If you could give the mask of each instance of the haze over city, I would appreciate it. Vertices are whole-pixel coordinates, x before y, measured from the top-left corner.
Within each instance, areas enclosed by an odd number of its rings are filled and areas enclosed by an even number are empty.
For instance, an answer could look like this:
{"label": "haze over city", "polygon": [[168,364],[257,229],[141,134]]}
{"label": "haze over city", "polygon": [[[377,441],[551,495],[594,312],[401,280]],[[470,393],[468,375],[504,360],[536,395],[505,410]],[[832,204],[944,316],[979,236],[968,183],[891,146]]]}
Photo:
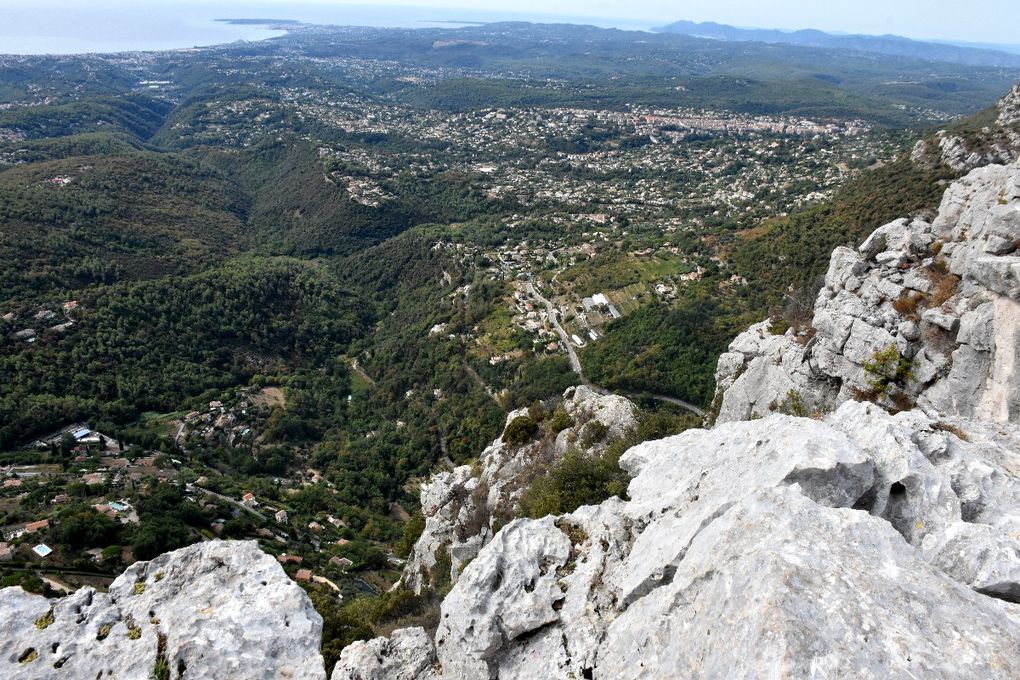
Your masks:
{"label": "haze over city", "polygon": [[[467,18],[474,20],[480,15],[512,14],[515,19],[547,20],[551,17],[559,19],[619,19],[626,28],[644,24],[652,27],[680,20],[724,23],[740,27],[773,28],[792,30],[808,29],[861,34],[894,34],[916,39],[1011,44],[1020,43],[1017,28],[1020,24],[1020,4],[1011,0],[982,0],[964,3],[941,0],[838,0],[822,3],[809,0],[789,0],[765,3],[748,0],[719,0],[709,3],[686,0],[499,0],[481,6],[473,0],[380,0],[369,5],[359,0],[273,0],[269,2],[242,0],[218,0],[212,3],[180,3],[167,0],[103,0],[88,4],[87,11],[98,11],[108,8],[171,10],[183,16],[193,9],[205,11],[211,8],[236,9],[235,13],[247,16],[271,14],[272,18],[344,22],[353,8],[357,8],[356,17],[365,17],[373,9],[388,15],[402,8],[418,13],[428,9],[446,17],[446,10],[461,10]],[[44,14],[51,8],[83,9],[81,3],[64,0],[45,0],[29,3],[24,0],[13,0],[1,13],[31,8]]]}

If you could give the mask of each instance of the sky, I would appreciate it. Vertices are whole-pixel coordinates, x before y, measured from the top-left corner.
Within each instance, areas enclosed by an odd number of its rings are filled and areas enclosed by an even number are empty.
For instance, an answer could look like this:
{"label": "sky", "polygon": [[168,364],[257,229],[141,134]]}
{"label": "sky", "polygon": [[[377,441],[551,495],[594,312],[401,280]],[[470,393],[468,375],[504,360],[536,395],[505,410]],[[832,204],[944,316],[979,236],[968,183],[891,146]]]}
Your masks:
{"label": "sky", "polygon": [[[904,35],[911,38],[1013,44],[1020,44],[1020,0],[650,0],[487,0],[484,4],[474,0],[282,0],[209,0],[208,5],[236,8],[241,16],[251,16],[270,6],[276,19],[283,7],[302,5],[374,5],[501,10],[532,14],[540,21],[543,15],[585,17],[608,17],[634,20],[654,26],[678,20],[713,21],[744,27],[795,29],[813,28],[834,32]],[[172,7],[179,4],[173,0],[130,0],[133,9],[146,5]],[[82,0],[35,0],[34,6],[77,4]],[[91,0],[90,5],[125,3],[129,0]],[[4,5],[23,4],[23,0],[0,0],[0,22]]]}

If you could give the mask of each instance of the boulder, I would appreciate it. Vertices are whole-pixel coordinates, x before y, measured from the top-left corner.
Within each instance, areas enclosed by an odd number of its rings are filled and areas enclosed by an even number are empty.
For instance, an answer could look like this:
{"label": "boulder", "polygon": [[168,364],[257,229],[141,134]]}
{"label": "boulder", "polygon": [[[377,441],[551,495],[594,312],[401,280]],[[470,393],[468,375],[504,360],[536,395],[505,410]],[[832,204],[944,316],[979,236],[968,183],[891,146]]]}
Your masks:
{"label": "boulder", "polygon": [[[698,677],[712,679],[782,677],[855,678],[1014,678],[1020,669],[1020,548],[1020,428],[963,419],[939,420],[918,410],[891,415],[872,403],[849,402],[822,420],[775,415],[760,420],[729,423],[634,446],[620,463],[633,476],[626,501],[616,498],[555,518],[513,520],[480,551],[443,602],[435,646],[439,662],[428,671],[457,680]],[[373,641],[361,668],[378,669],[391,655],[382,641]],[[415,658],[428,658],[429,645],[418,639]],[[343,678],[374,677],[349,668]]]}
{"label": "boulder", "polygon": [[326,679],[319,647],[323,621],[302,589],[287,577],[277,560],[260,551],[255,541],[208,541],[165,554],[149,562],[136,562],[112,583],[107,594],[86,586],[67,598],[49,600],[14,587],[0,590],[0,677],[12,679],[75,678],[142,679],[152,677],[158,662],[168,668],[175,678]]}
{"label": "boulder", "polygon": [[367,641],[357,641],[344,648],[331,676],[331,680],[432,680],[437,677],[437,661],[433,640],[421,627],[396,630],[390,638],[377,638]]}
{"label": "boulder", "polygon": [[822,507],[791,489],[762,489],[740,499],[698,533],[672,577],[652,594],[635,603],[610,624],[593,678],[695,677],[708,679],[764,678],[859,678],[1008,678],[1020,673],[1020,628],[1006,620],[1002,604],[968,589],[925,562],[888,524],[863,512]]}

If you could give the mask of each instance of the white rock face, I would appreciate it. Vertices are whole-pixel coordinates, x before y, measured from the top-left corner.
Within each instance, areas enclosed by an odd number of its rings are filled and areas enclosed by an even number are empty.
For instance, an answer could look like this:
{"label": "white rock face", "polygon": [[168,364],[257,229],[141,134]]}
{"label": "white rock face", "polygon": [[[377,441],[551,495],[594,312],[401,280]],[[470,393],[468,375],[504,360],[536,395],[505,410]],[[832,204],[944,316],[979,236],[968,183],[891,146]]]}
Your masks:
{"label": "white rock face", "polygon": [[[957,419],[938,420],[916,410],[893,416],[873,404],[849,402],[822,421],[776,415],[758,421],[731,423],[636,446],[620,462],[633,474],[628,501],[613,499],[558,518],[518,520],[504,527],[467,567],[443,604],[434,648],[440,663],[435,677],[464,679],[617,678],[1016,678],[1020,670],[1020,582],[1020,427]],[[414,658],[427,658],[432,649],[416,634]],[[371,677],[348,665],[342,678]]]}
{"label": "white rock face", "polygon": [[1012,89],[1008,95],[999,103],[999,114],[997,118],[997,123],[1002,126],[1014,126],[1020,124],[1020,84],[1016,84]]}
{"label": "white rock face", "polygon": [[14,587],[0,590],[0,677],[12,679],[106,678],[112,680],[143,680],[151,677],[159,656],[165,660],[173,678],[325,679],[323,661],[319,648],[323,621],[302,589],[289,579],[273,557],[260,552],[256,542],[211,541],[184,548],[129,567],[111,586],[108,594],[86,587],[65,598],[49,600]]}
{"label": "white rock face", "polygon": [[331,680],[432,680],[437,677],[436,658],[433,641],[421,627],[397,630],[390,638],[378,638],[365,642],[355,642],[345,648],[331,675]]}
{"label": "white rock face", "polygon": [[736,338],[716,368],[721,401],[718,423],[765,415],[780,408],[793,392],[807,411],[831,408],[838,404],[876,391],[876,381],[883,376],[865,369],[877,353],[891,348],[906,361],[904,372],[877,398],[901,409],[915,403],[928,411],[1003,422],[1020,418],[1020,291],[1020,163],[1007,166],[991,165],[976,169],[947,189],[934,222],[901,219],[877,229],[857,251],[841,247],[833,252],[824,286],[816,300],[814,318],[815,337],[804,346],[792,335],[770,336],[767,322],[754,326]]}
{"label": "white rock face", "polygon": [[988,164],[1008,164],[1020,157],[1020,85],[1016,85],[997,105],[998,113],[995,124],[963,136],[943,130],[938,132],[932,140],[920,140],[911,152],[911,159],[916,165],[930,167],[941,164],[960,172],[966,172]]}
{"label": "white rock face", "polygon": [[[434,570],[444,550],[449,556],[450,582],[456,581],[464,564],[475,558],[481,548],[492,539],[493,527],[510,519],[523,490],[539,471],[564,455],[571,446],[584,444],[587,451],[598,454],[610,442],[623,436],[637,424],[635,406],[624,397],[600,394],[587,387],[580,386],[567,389],[561,403],[573,424],[557,434],[554,440],[538,441],[519,446],[511,446],[498,439],[482,452],[479,466],[464,465],[449,472],[438,473],[422,486],[421,499],[425,528],[405,566],[401,583],[417,592],[435,578]],[[588,442],[588,435],[596,422],[606,429],[605,435],[596,441]],[[507,424],[528,411],[522,409],[508,414]]]}

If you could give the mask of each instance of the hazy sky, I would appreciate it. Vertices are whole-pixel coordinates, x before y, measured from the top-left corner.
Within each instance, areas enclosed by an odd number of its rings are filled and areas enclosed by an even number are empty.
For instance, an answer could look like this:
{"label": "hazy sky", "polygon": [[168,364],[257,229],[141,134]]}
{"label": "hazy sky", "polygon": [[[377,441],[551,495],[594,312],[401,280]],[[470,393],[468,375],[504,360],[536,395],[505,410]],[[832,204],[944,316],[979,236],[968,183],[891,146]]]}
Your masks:
{"label": "hazy sky", "polygon": [[[532,13],[540,20],[542,14],[639,19],[655,25],[677,20],[714,21],[740,26],[770,28],[816,28],[824,30],[874,34],[891,33],[915,38],[1020,44],[1020,0],[487,0],[483,3],[475,0],[322,0],[209,0],[208,5],[238,7],[238,11],[247,16],[271,4],[274,10],[289,4],[344,5],[376,5],[503,10]],[[91,4],[129,4],[136,8],[148,4],[172,7],[180,3],[168,0],[93,0]],[[35,5],[78,4],[83,0],[35,0]],[[0,0],[0,21],[5,3],[24,5],[24,0]]]}

